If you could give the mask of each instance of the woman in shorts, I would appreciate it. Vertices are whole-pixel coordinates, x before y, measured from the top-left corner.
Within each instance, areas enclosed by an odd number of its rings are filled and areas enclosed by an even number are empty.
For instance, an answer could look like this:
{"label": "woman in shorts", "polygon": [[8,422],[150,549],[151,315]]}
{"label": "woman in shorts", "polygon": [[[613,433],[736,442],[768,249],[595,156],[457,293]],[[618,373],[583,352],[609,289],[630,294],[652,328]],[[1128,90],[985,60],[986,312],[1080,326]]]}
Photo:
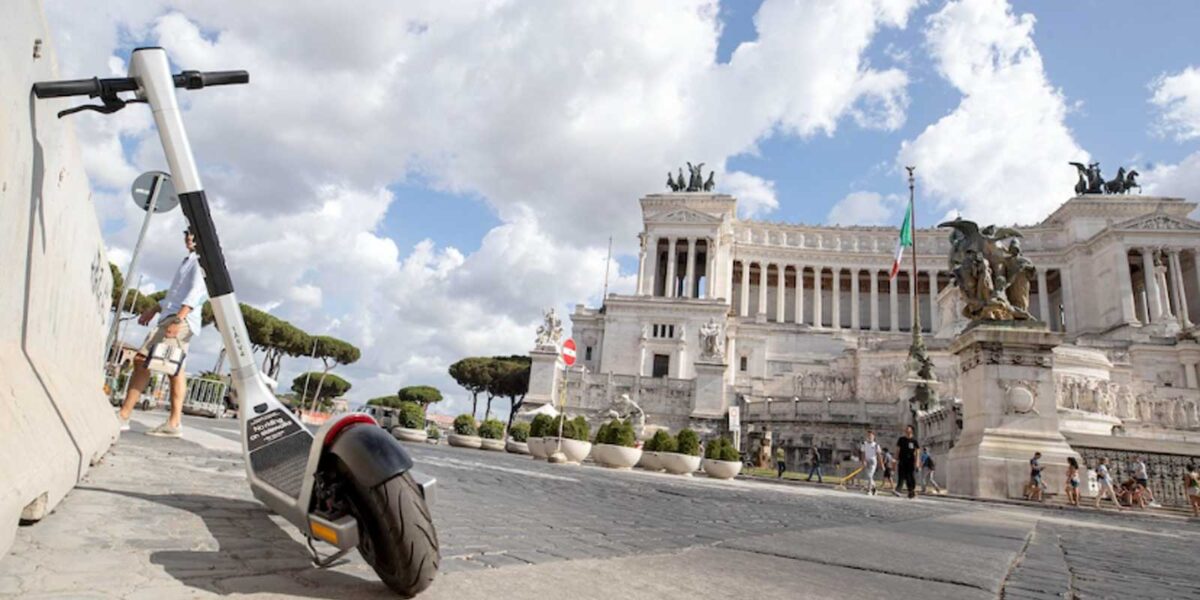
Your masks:
{"label": "woman in shorts", "polygon": [[1113,486],[1112,477],[1107,466],[1108,460],[1105,456],[1099,459],[1099,463],[1096,468],[1097,482],[1099,486],[1099,492],[1096,497],[1095,508],[1099,510],[1101,501],[1106,497],[1110,498],[1118,511],[1123,510],[1117,498],[1117,493]]}
{"label": "woman in shorts", "polygon": [[1195,471],[1187,471],[1184,476],[1184,480],[1185,492],[1188,497],[1193,513],[1193,517],[1200,517],[1200,474]]}
{"label": "woman in shorts", "polygon": [[1079,487],[1080,483],[1079,472],[1079,465],[1077,461],[1074,457],[1068,457],[1067,480],[1065,491],[1069,504],[1075,506],[1079,506]]}

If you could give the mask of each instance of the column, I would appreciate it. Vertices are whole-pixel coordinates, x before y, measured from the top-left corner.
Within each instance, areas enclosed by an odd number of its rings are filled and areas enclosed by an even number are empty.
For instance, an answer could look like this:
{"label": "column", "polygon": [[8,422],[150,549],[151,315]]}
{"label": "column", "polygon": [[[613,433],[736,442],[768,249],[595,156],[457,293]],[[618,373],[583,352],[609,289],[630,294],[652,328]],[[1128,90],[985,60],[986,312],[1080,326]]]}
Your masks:
{"label": "column", "polygon": [[675,276],[677,259],[676,248],[676,237],[668,237],[668,246],[667,257],[668,261],[666,273],[666,285],[664,291],[666,297],[675,297]]}
{"label": "column", "polygon": [[1181,327],[1188,330],[1193,324],[1190,322],[1184,282],[1182,275],[1182,269],[1180,257],[1180,251],[1172,248],[1169,252],[1169,264],[1171,284],[1175,290],[1176,312]]}
{"label": "column", "polygon": [[739,309],[740,316],[745,317],[749,315],[750,266],[750,263],[745,260],[741,260],[741,267],[740,311]]}
{"label": "column", "polygon": [[647,246],[648,241],[645,233],[640,235],[640,246],[638,258],[639,259],[637,277],[636,295],[640,295],[644,293],[645,274]]}
{"label": "column", "polygon": [[713,299],[717,298],[715,290],[717,278],[716,275],[716,256],[714,240],[711,238],[706,238],[706,268],[705,272],[706,290],[705,298],[709,299]]}
{"label": "column", "polygon": [[1197,370],[1198,364],[1194,361],[1189,363],[1184,363],[1186,386],[1191,389],[1198,389],[1200,382],[1197,377]]}
{"label": "column", "polygon": [[1193,259],[1196,281],[1197,279],[1197,289],[1200,290],[1200,249],[1193,249]]}
{"label": "column", "polygon": [[804,294],[803,275],[804,269],[804,265],[795,265],[796,274],[795,295],[794,304],[795,302],[795,322],[798,324],[803,324]]}
{"label": "column", "polygon": [[769,263],[760,263],[759,292],[759,298],[757,314],[765,318],[767,311],[767,304],[768,298],[767,294]]}
{"label": "column", "polygon": [[1147,312],[1149,313],[1151,322],[1159,322],[1163,316],[1163,308],[1161,302],[1161,298],[1155,277],[1152,251],[1148,246],[1141,249],[1143,263],[1144,279],[1144,285],[1147,292],[1147,297],[1148,303]]}
{"label": "column", "polygon": [[841,268],[835,267],[831,269],[832,273],[830,292],[831,292],[831,324],[834,329],[841,329],[840,312],[840,278]]}
{"label": "column", "polygon": [[856,268],[850,268],[851,286],[851,329],[856,330],[860,329],[860,310],[859,277],[859,270]]}
{"label": "column", "polygon": [[893,332],[899,332],[899,317],[898,294],[898,272],[896,277],[889,277],[890,329]]}
{"label": "column", "polygon": [[823,267],[815,266],[814,271],[813,302],[813,327],[823,327],[822,313],[823,311],[822,292],[822,275]]}
{"label": "column", "polygon": [[870,316],[870,329],[873,331],[879,331],[879,323],[878,304],[879,300],[878,287],[878,271],[873,268],[869,270],[870,276]]}
{"label": "column", "polygon": [[1069,272],[1065,270],[1059,269],[1062,294],[1062,299],[1064,318],[1063,328],[1064,332],[1068,332],[1075,331],[1077,326],[1076,317],[1074,313],[1073,288],[1071,284]]}
{"label": "column", "polygon": [[695,268],[696,238],[689,237],[687,240],[687,262],[685,268],[685,279],[682,297],[687,298],[692,298],[696,297],[695,290],[695,284],[696,280],[695,273]]}
{"label": "column", "polygon": [[1123,322],[1131,324],[1139,322],[1137,314],[1132,282],[1130,274],[1130,268],[1127,249],[1122,246],[1118,255],[1115,266],[1118,278],[1118,305],[1121,311],[1121,317]]}
{"label": "column", "polygon": [[938,270],[928,271],[929,281],[929,295],[930,317],[928,321],[929,330],[931,333],[938,331],[939,319],[940,315],[937,309],[938,283]]}
{"label": "column", "polygon": [[777,313],[775,322],[779,323],[785,323],[786,310],[785,307],[786,285],[786,265],[781,264],[776,266],[778,279],[777,280],[776,311]]}
{"label": "column", "polygon": [[1046,270],[1042,268],[1038,268],[1036,273],[1037,277],[1039,317],[1048,327],[1052,322],[1049,312],[1049,297]]}

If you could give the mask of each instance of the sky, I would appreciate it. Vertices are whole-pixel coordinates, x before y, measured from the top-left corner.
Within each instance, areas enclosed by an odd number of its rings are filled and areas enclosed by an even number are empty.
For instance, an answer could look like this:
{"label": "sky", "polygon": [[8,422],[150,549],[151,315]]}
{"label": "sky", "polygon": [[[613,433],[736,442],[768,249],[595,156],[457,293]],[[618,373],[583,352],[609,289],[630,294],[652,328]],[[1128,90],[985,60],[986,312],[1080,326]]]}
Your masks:
{"label": "sky", "polygon": [[[897,226],[903,214],[904,165],[916,165],[919,226],[955,213],[982,222],[1028,224],[1040,221],[1070,196],[1077,176],[1067,162],[1099,161],[1110,178],[1119,166],[1138,169],[1145,193],[1200,198],[1200,41],[1194,34],[1200,3],[1178,0],[1130,5],[1116,1],[1040,2],[1029,0],[771,0],[407,1],[364,0],[350,12],[318,1],[114,0],[82,9],[75,1],[45,0],[61,77],[123,76],[133,47],[164,46],[177,69],[248,69],[251,85],[180,93],[188,128],[239,300],[263,308],[315,334],[335,335],[362,348],[363,359],[336,371],[352,383],[352,402],[419,384],[437,385],[448,398],[436,412],[459,413],[471,403],[445,370],[462,356],[527,353],[545,307],[568,313],[578,303],[597,305],[607,270],[610,291],[629,292],[635,283],[641,195],[664,191],[664,175],[691,161],[716,170],[717,190],[737,196],[741,217],[794,223]],[[86,113],[73,117],[111,260],[125,270],[143,217],[127,196],[131,181],[142,171],[165,167],[149,112],[135,107],[109,117]],[[148,292],[166,287],[181,255],[181,213],[155,217],[141,262]],[[207,327],[193,345],[190,368],[210,368],[221,341]],[[285,358],[281,388],[313,363]]]}

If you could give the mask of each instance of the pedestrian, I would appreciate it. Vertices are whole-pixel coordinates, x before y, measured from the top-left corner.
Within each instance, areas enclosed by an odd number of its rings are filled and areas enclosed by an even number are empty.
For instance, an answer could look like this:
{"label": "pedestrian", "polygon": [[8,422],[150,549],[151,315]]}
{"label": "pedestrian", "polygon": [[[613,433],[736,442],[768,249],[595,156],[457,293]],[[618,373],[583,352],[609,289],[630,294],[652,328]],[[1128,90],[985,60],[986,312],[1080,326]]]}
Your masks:
{"label": "pedestrian", "polygon": [[895,461],[894,455],[886,447],[883,451],[882,461],[883,465],[883,479],[881,485],[887,489],[891,489],[894,496],[896,493],[895,489],[896,485],[894,477]]}
{"label": "pedestrian", "polygon": [[1043,455],[1039,452],[1035,452],[1033,458],[1029,461],[1030,467],[1030,476],[1025,495],[1025,499],[1030,500],[1035,500],[1041,502],[1043,498],[1044,485],[1042,475],[1043,468],[1040,464],[1040,460]]}
{"label": "pedestrian", "polygon": [[815,471],[819,483],[823,483],[821,464],[821,458],[818,450],[815,446],[810,448],[808,456],[809,466],[807,481],[811,481]]}
{"label": "pedestrian", "polygon": [[1193,466],[1184,475],[1184,488],[1193,512],[1193,517],[1200,517],[1200,475]]}
{"label": "pedestrian", "polygon": [[874,477],[881,451],[879,445],[876,441],[874,431],[868,430],[864,441],[860,446],[860,456],[867,479],[867,486],[866,493],[874,496],[877,492]]}
{"label": "pedestrian", "polygon": [[1067,482],[1065,491],[1069,504],[1079,507],[1079,487],[1080,483],[1078,462],[1073,456],[1069,456],[1066,476]]}
{"label": "pedestrian", "polygon": [[1133,466],[1133,477],[1137,484],[1142,487],[1142,493],[1150,506],[1155,507],[1161,506],[1156,501],[1148,481],[1148,472],[1145,456],[1139,456]]}
{"label": "pedestrian", "polygon": [[[174,339],[185,355],[191,339],[198,335],[201,327],[201,307],[208,297],[194,236],[190,230],[184,230],[184,244],[188,252],[177,269],[166,295],[159,303],[142,312],[138,319],[139,324],[148,325],[157,313],[162,315],[134,357],[134,372],[126,393],[125,400],[118,414],[121,431],[128,431],[131,414],[150,378],[150,374],[146,364],[148,354],[153,346],[167,339]],[[149,435],[163,437],[182,437],[181,421],[183,400],[186,390],[186,369],[181,365],[177,373],[170,376],[170,415],[164,423],[146,432]]]}
{"label": "pedestrian", "polygon": [[782,478],[785,471],[786,464],[785,460],[786,454],[784,449],[781,445],[776,447],[775,452],[775,456],[777,471],[777,478]]}
{"label": "pedestrian", "polygon": [[1096,497],[1095,508],[1099,509],[1101,501],[1106,496],[1110,498],[1118,511],[1122,510],[1121,506],[1119,502],[1107,464],[1108,460],[1106,457],[1101,457],[1096,468],[1097,482],[1099,486],[1099,492]]}
{"label": "pedestrian", "polygon": [[907,425],[905,429],[905,434],[898,439],[897,467],[898,483],[899,487],[907,486],[907,495],[910,499],[915,497],[915,475],[918,469],[918,452],[920,448],[919,442],[915,437],[913,425]]}
{"label": "pedestrian", "polygon": [[934,460],[926,448],[921,448],[921,466],[923,477],[922,494],[926,494],[929,486],[931,485],[936,493],[940,494],[942,490],[934,478],[936,467]]}

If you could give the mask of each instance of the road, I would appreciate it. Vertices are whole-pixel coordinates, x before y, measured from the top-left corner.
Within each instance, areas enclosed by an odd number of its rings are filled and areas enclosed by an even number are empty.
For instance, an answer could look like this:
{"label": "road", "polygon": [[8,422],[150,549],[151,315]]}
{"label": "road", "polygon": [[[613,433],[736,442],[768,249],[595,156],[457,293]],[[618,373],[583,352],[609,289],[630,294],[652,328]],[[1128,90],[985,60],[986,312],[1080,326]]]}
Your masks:
{"label": "road", "polygon": [[[794,598],[920,597],[925,598],[1029,598],[1074,597],[1200,598],[1200,523],[1136,515],[1029,508],[936,498],[871,497],[824,488],[693,478],[582,466],[551,465],[522,456],[428,445],[409,445],[419,467],[437,477],[439,490],[433,511],[443,554],[442,575],[421,598]],[[298,534],[252,499],[244,481],[235,422],[187,418],[184,440],[161,440],[139,434],[162,416],[139,413],[135,426],[46,521],[21,529],[10,555],[0,561],[0,594],[121,598],[206,597],[389,597],[360,557],[325,572],[311,569]]]}

